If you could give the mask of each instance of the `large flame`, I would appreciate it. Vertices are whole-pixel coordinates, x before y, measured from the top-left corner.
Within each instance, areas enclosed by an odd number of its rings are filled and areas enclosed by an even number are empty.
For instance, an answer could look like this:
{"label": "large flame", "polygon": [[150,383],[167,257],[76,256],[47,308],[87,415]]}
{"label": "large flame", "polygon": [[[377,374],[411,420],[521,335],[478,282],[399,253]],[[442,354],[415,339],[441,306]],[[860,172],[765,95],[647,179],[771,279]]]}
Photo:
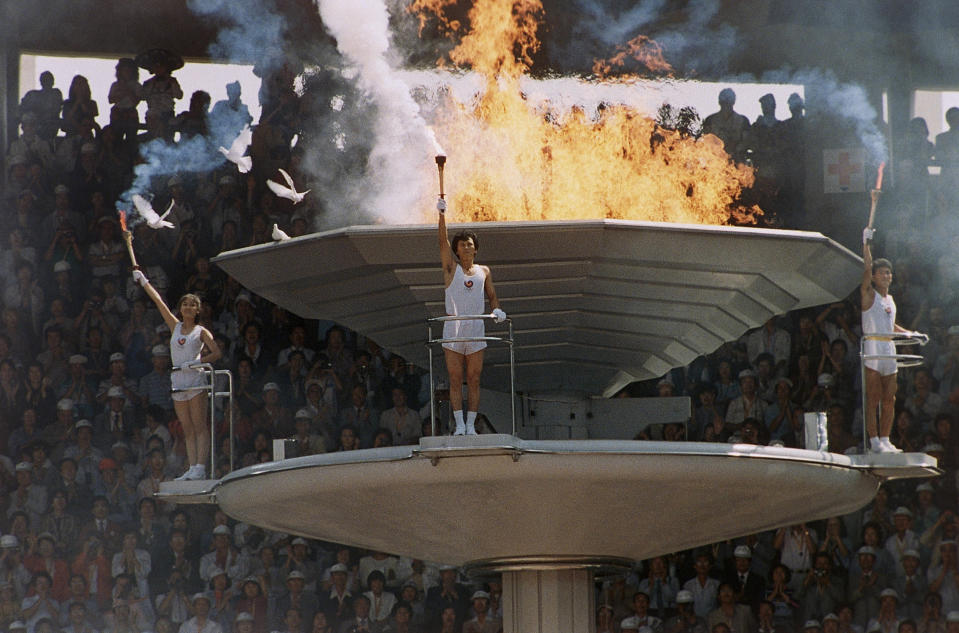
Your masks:
{"label": "large flame", "polygon": [[[520,89],[520,80],[531,64],[531,56],[537,49],[536,29],[543,10],[539,0],[476,0],[467,17],[467,25],[451,16],[456,0],[413,0],[411,7],[425,26],[435,16],[441,29],[459,41],[448,57],[455,66],[469,68],[485,77],[485,90],[472,101],[461,103],[450,95],[433,113],[436,134],[449,153],[447,193],[458,220],[524,220],[604,218],[718,224],[745,220],[762,212],[757,208],[743,208],[737,201],[742,190],[753,183],[753,169],[732,163],[718,138],[709,135],[697,140],[659,127],[647,116],[625,105],[610,105],[589,113],[577,108],[558,113],[547,103],[531,103]],[[664,61],[658,48],[646,38],[636,38],[623,50],[635,58],[638,52],[657,53],[650,58]]]}

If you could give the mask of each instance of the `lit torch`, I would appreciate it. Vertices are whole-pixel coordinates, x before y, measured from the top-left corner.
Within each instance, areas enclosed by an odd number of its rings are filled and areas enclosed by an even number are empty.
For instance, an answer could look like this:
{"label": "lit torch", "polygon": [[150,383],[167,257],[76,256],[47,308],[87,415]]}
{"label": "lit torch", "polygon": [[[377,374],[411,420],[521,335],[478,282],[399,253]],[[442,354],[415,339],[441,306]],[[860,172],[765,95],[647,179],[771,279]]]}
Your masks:
{"label": "lit torch", "polygon": [[437,167],[439,179],[439,194],[440,198],[445,198],[444,181],[444,169],[447,157],[444,155],[436,155],[435,160]]}
{"label": "lit torch", "polygon": [[122,210],[118,210],[119,220],[122,232],[122,235],[134,269],[139,270],[140,268],[137,263],[132,243],[133,238],[132,234],[128,229],[126,221],[126,213]]}

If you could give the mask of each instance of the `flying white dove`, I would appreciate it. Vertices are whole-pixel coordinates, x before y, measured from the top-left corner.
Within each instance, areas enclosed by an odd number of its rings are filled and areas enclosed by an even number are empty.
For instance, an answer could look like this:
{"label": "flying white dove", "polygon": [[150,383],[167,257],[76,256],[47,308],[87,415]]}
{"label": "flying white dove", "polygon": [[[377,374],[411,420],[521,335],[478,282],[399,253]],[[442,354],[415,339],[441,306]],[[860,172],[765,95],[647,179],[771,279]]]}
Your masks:
{"label": "flying white dove", "polygon": [[252,167],[252,158],[244,155],[252,140],[252,132],[247,124],[240,133],[238,137],[233,141],[229,149],[220,146],[218,149],[228,160],[236,165],[240,173],[248,173]]}
{"label": "flying white dove", "polygon": [[278,224],[274,223],[272,231],[272,239],[276,241],[280,241],[287,240],[291,239],[290,236],[278,227]]}
{"label": "flying white dove", "polygon": [[269,179],[266,181],[269,188],[279,197],[289,199],[296,205],[303,200],[305,196],[310,190],[299,192],[296,191],[293,181],[289,174],[282,168],[278,170],[286,181],[289,187],[285,187]]}
{"label": "flying white dove", "polygon": [[151,202],[138,194],[133,194],[132,199],[135,207],[137,211],[146,221],[149,226],[154,229],[167,228],[174,228],[174,223],[165,220],[171,211],[174,205],[174,200],[172,200],[163,215],[158,215],[152,206]]}

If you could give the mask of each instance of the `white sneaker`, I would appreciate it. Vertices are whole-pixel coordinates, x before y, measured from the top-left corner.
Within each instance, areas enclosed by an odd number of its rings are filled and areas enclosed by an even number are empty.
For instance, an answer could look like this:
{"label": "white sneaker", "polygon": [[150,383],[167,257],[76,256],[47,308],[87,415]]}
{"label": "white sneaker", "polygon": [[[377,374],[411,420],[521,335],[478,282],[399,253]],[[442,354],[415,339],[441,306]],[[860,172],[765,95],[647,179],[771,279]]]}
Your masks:
{"label": "white sneaker", "polygon": [[453,435],[456,436],[461,436],[466,434],[466,428],[464,423],[457,420],[455,429]]}
{"label": "white sneaker", "polygon": [[474,422],[467,422],[466,425],[466,435],[477,435]]}
{"label": "white sneaker", "polygon": [[176,481],[186,481],[191,480],[195,469],[195,465],[191,465],[183,474],[173,480]]}
{"label": "white sneaker", "polygon": [[888,437],[883,437],[885,438],[880,438],[880,444],[881,448],[880,452],[885,453],[901,453],[902,451],[898,448],[892,444]]}
{"label": "white sneaker", "polygon": [[870,444],[869,453],[880,453],[884,452],[882,446],[878,437],[871,437],[870,440]]}
{"label": "white sneaker", "polygon": [[187,480],[202,480],[206,479],[206,471],[205,466],[201,464],[198,464],[191,467],[187,474]]}

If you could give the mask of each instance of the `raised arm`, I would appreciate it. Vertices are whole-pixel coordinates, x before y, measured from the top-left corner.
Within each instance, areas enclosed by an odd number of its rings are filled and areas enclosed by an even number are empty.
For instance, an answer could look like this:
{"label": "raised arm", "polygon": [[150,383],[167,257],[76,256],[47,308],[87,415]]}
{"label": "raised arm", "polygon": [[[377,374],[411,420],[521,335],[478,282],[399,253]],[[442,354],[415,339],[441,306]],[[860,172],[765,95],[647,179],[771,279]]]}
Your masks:
{"label": "raised arm", "polygon": [[146,294],[154,303],[160,312],[163,319],[172,332],[179,321],[169,308],[165,303],[162,298],[143,273],[138,270],[134,270],[133,273],[134,280],[142,286]]}
{"label": "raised arm", "polygon": [[873,261],[869,242],[871,241],[874,230],[868,227],[863,230],[863,262],[864,264],[860,290],[861,298],[861,309],[865,311],[871,307],[874,299],[875,291],[872,285],[872,269]]}
{"label": "raised arm", "polygon": [[448,274],[453,270],[455,263],[452,254],[452,249],[449,241],[445,217],[445,213],[447,206],[445,199],[441,198],[437,200],[438,220],[438,244],[444,273]]}

